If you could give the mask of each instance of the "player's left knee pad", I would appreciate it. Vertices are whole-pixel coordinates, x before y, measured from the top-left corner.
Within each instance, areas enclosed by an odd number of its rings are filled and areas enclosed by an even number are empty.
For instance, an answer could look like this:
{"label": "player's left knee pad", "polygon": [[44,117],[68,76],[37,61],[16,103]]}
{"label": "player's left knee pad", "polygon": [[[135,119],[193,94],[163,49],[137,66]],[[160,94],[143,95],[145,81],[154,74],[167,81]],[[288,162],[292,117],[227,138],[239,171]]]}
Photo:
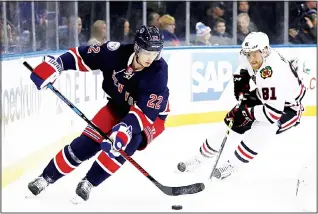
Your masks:
{"label": "player's left knee pad", "polygon": [[78,137],[74,139],[70,145],[70,150],[73,154],[74,157],[81,161],[84,161],[94,156],[100,149],[100,144],[99,144],[90,138],[83,134]]}

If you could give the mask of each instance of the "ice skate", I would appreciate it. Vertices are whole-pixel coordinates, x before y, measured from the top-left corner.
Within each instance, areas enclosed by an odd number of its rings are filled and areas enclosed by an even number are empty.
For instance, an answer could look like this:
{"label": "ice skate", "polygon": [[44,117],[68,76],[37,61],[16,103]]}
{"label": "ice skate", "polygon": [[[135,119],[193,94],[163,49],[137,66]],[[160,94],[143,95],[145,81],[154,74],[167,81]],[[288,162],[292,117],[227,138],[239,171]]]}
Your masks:
{"label": "ice skate", "polygon": [[178,172],[192,172],[196,171],[204,165],[217,157],[218,153],[217,151],[211,148],[208,144],[207,139],[202,145],[200,148],[200,152],[199,155],[197,155],[183,162],[179,162],[177,166]]}
{"label": "ice skate", "polygon": [[178,173],[179,172],[194,172],[201,168],[204,165],[212,159],[213,158],[208,158],[201,156],[203,155],[197,155],[199,156],[195,156],[183,162],[179,162],[177,166]]}
{"label": "ice skate", "polygon": [[36,196],[37,195],[41,193],[49,184],[49,182],[43,177],[41,176],[32,181],[28,184],[28,188],[32,193],[32,194]]}
{"label": "ice skate", "polygon": [[217,177],[215,178],[220,179],[222,180],[226,178],[231,175],[234,171],[235,168],[234,167],[229,161],[227,161],[221,166],[216,168],[213,173],[213,177]]}
{"label": "ice skate", "polygon": [[72,199],[72,203],[77,204],[83,201],[87,201],[89,198],[90,193],[93,186],[85,177],[83,180],[81,180],[77,186],[76,191],[76,196]]}

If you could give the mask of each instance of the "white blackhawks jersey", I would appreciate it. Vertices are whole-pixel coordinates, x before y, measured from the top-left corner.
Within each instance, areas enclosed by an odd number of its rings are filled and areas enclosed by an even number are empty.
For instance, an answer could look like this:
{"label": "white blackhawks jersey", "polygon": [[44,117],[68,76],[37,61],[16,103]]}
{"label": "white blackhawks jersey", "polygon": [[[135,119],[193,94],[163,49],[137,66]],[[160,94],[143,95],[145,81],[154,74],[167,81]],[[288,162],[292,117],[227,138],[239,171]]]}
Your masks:
{"label": "white blackhawks jersey", "polygon": [[268,56],[259,70],[254,71],[245,56],[241,56],[241,59],[239,69],[243,69],[247,70],[255,84],[258,98],[262,101],[263,105],[258,105],[251,109],[254,114],[255,120],[271,123],[276,123],[280,118],[283,113],[285,107],[290,107],[297,111],[303,108],[300,101],[305,94],[306,89],[301,81],[300,81],[296,72],[292,65],[279,53],[276,50],[272,49],[270,55]]}

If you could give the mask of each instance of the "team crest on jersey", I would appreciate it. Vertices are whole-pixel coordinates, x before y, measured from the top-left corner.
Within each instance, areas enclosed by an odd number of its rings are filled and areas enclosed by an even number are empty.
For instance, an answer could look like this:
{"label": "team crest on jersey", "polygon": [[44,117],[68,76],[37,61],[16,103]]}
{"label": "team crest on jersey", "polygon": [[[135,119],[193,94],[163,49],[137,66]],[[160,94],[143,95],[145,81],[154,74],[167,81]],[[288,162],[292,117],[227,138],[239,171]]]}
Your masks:
{"label": "team crest on jersey", "polygon": [[125,70],[124,75],[123,77],[129,80],[134,74],[134,72],[133,68],[131,68],[130,66]]}
{"label": "team crest on jersey", "polygon": [[107,47],[110,51],[115,51],[116,50],[120,47],[120,43],[118,42],[108,42]]}
{"label": "team crest on jersey", "polygon": [[260,71],[260,75],[263,79],[270,78],[271,77],[273,72],[271,67],[269,66],[267,66]]}

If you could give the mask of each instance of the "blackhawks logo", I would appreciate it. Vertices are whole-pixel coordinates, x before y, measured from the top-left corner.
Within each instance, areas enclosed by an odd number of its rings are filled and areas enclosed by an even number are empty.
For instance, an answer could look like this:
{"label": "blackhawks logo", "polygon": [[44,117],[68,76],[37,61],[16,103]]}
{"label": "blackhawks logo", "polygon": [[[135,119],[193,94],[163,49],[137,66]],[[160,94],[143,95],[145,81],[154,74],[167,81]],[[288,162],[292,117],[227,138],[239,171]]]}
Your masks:
{"label": "blackhawks logo", "polygon": [[271,67],[269,66],[267,66],[260,71],[260,75],[263,79],[270,78],[271,77],[273,72]]}

